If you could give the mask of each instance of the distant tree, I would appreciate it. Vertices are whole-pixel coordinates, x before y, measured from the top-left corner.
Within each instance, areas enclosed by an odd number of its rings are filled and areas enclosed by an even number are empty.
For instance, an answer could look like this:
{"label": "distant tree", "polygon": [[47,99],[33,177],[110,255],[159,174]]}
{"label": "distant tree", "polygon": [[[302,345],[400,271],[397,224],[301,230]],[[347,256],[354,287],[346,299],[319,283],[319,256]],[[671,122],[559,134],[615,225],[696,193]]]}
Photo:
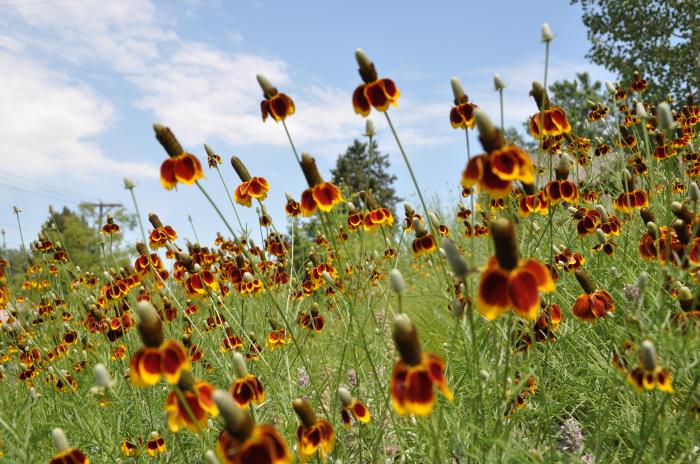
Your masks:
{"label": "distant tree", "polygon": [[634,71],[639,71],[649,82],[648,97],[653,103],[662,100],[670,93],[678,100],[684,99],[689,92],[697,92],[700,87],[700,62],[697,57],[700,46],[700,8],[697,0],[571,0],[571,4],[580,4],[583,11],[583,23],[588,29],[588,37],[591,42],[591,47],[587,56],[591,61],[617,73],[624,82],[630,82]]}
{"label": "distant tree", "polygon": [[[506,142],[513,144],[523,149],[531,154],[536,153],[537,149],[537,144],[532,137],[525,137],[517,128],[510,126],[512,127],[506,127],[503,135]],[[527,121],[523,126],[529,135],[529,124]]]}
{"label": "distant tree", "polygon": [[116,223],[123,229],[133,230],[137,224],[137,217],[135,214],[131,213],[123,207],[119,207],[111,209],[103,213],[101,217],[99,206],[92,203],[81,203],[78,207],[78,213],[91,227],[97,231],[105,224],[107,213],[111,215]]}
{"label": "distant tree", "polygon": [[603,92],[603,84],[599,81],[592,82],[588,73],[584,72],[582,73],[576,73],[575,79],[557,81],[549,86],[549,95],[552,103],[565,109],[573,132],[578,135],[591,138],[595,136],[603,136],[602,129],[604,125],[600,123],[590,124],[587,118],[589,112],[588,101],[605,104],[607,97]]}
{"label": "distant tree", "polygon": [[355,139],[352,145],[348,146],[346,152],[338,157],[335,168],[331,170],[333,183],[346,186],[352,193],[364,190],[370,190],[379,204],[394,211],[401,198],[397,197],[393,184],[397,177],[387,172],[390,166],[389,155],[378,152],[376,141],[373,145],[371,157],[371,170],[370,168],[370,157],[368,144]]}
{"label": "distant tree", "polygon": [[[81,208],[81,214],[72,211],[65,206],[60,212],[56,211],[51,214],[41,228],[42,232],[54,242],[59,241],[67,250],[73,264],[80,267],[84,271],[101,272],[104,268],[96,218],[90,214],[91,210]],[[127,264],[130,253],[122,246],[122,233],[133,228],[134,224],[133,219],[129,218],[129,214],[125,212],[118,213],[119,217],[126,218],[125,222],[121,222],[115,215],[115,222],[120,225],[122,232],[112,236],[111,243],[113,262],[118,265]]]}

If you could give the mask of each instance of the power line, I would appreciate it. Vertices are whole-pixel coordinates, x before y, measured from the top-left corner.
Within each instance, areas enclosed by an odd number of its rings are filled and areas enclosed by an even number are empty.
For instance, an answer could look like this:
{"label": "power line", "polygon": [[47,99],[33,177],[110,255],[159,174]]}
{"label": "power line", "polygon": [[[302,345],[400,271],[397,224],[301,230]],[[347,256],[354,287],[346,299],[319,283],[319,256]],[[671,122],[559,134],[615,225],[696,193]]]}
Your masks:
{"label": "power line", "polygon": [[48,188],[39,187],[31,186],[32,185],[17,184],[1,177],[0,178],[0,184],[13,189],[17,189],[34,192],[44,195],[50,195],[51,198],[55,198],[60,200],[64,200],[72,202],[76,202],[87,201],[79,197],[73,196],[54,191]]}
{"label": "power line", "polygon": [[4,187],[25,192],[26,193],[34,195],[39,196],[52,200],[57,200],[78,205],[82,202],[74,199],[62,197],[57,194],[45,193],[14,185],[4,183],[0,181],[0,187]]}
{"label": "power line", "polygon": [[57,0],[53,1],[47,0],[36,0],[38,1],[20,2],[0,2],[0,6],[26,6],[41,5],[54,4],[58,5],[64,3],[73,3],[82,1],[80,0]]}
{"label": "power line", "polygon": [[0,176],[8,177],[13,181],[21,181],[26,183],[33,184],[38,188],[44,189],[44,190],[48,189],[52,191],[58,191],[66,194],[72,196],[82,199],[84,198],[94,200],[98,200],[98,197],[91,195],[86,195],[86,194],[59,187],[42,182],[37,181],[37,180],[18,175],[13,173],[0,171]]}

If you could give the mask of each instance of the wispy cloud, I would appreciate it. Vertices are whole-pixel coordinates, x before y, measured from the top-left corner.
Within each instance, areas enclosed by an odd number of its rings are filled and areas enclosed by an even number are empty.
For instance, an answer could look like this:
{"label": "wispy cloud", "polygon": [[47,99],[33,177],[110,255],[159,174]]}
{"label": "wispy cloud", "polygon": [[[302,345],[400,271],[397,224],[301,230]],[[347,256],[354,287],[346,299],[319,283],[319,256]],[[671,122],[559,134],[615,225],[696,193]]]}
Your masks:
{"label": "wispy cloud", "polygon": [[[128,0],[119,2],[94,2],[54,5],[39,9],[18,5],[13,10],[29,28],[19,35],[35,49],[57,54],[77,65],[96,63],[110,68],[136,87],[140,96],[132,103],[139,109],[150,111],[158,119],[172,126],[186,145],[198,145],[205,140],[219,140],[238,146],[247,144],[283,146],[287,143],[284,133],[273,123],[262,124],[259,107],[262,96],[254,77],[258,73],[264,73],[276,85],[293,96],[299,111],[289,123],[297,143],[310,145],[321,152],[333,152],[362,131],[363,121],[353,112],[350,102],[350,89],[341,89],[322,82],[309,86],[311,79],[297,80],[288,63],[278,58],[225,51],[213,45],[187,39],[176,32],[175,21],[158,15],[153,3],[148,0]],[[430,118],[424,110],[412,112],[413,117],[407,118],[406,137],[416,144],[434,143],[437,138],[420,127]],[[39,30],[48,32],[35,35]]]}
{"label": "wispy cloud", "polygon": [[86,177],[96,174],[108,172],[131,176],[138,176],[154,172],[151,166],[143,163],[118,162],[108,157],[92,139],[107,129],[114,113],[112,104],[86,87],[32,60],[20,58],[2,49],[10,48],[0,46],[0,69],[7,70],[0,74],[0,104],[5,110],[0,112],[0,138],[3,142],[1,157],[5,160],[3,171],[17,173],[29,173],[44,177],[50,175]]}

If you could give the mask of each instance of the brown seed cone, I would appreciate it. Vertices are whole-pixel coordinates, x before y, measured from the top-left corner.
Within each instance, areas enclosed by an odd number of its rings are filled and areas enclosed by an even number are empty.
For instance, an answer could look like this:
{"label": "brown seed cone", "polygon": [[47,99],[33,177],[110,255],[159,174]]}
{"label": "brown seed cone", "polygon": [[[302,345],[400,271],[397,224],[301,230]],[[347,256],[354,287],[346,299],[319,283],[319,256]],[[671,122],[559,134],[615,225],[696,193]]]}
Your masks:
{"label": "brown seed cone", "polygon": [[225,430],[240,443],[244,443],[249,438],[253,432],[255,424],[247,411],[243,410],[236,405],[230,393],[219,390],[214,393],[214,398],[219,409],[221,415],[225,423]]}
{"label": "brown seed cone", "polygon": [[649,208],[642,208],[640,211],[640,215],[642,218],[645,224],[650,223],[648,222],[656,223],[656,217],[652,210]]}
{"label": "brown seed cone", "polygon": [[158,228],[163,226],[163,225],[159,218],[155,213],[151,213],[148,217],[149,221],[154,228]]}
{"label": "brown seed cone", "polygon": [[237,174],[242,182],[246,182],[250,180],[251,176],[249,172],[241,160],[235,156],[231,156],[231,164]]}
{"label": "brown seed cone", "polygon": [[183,148],[171,130],[167,127],[159,123],[155,123],[153,126],[157,139],[170,157],[175,157],[184,153],[184,149]]}
{"label": "brown seed cone", "polygon": [[681,220],[677,220],[673,222],[672,227],[676,233],[681,244],[686,245],[690,242],[690,232],[686,226],[685,222]]}
{"label": "brown seed cone", "polygon": [[481,144],[485,151],[488,153],[495,151],[501,148],[505,145],[505,140],[500,130],[495,128],[492,132],[488,133],[480,133],[479,138]]}
{"label": "brown seed cone", "polygon": [[545,90],[541,83],[536,81],[532,83],[532,88],[528,95],[533,97],[538,108],[541,111],[550,107],[551,103]]}
{"label": "brown seed cone", "polygon": [[144,243],[139,241],[139,242],[136,243],[136,248],[137,252],[141,255],[145,255],[149,252],[148,251],[145,244]]}
{"label": "brown seed cone", "polygon": [[674,203],[671,207],[673,214],[684,222],[689,224],[693,224],[693,214],[685,203]]}
{"label": "brown seed cone", "polygon": [[321,264],[321,260],[319,255],[315,252],[313,251],[309,253],[309,260],[315,265],[313,266],[317,266]]}
{"label": "brown seed cone", "polygon": [[596,290],[596,286],[589,274],[583,269],[579,269],[575,271],[575,276],[577,280],[581,286],[584,292],[588,294],[593,294]]}
{"label": "brown seed cone", "polygon": [[416,329],[413,323],[404,315],[399,315],[395,320],[394,325],[393,336],[396,347],[404,364],[411,366],[420,364],[422,360],[422,352]]}
{"label": "brown seed cone", "polygon": [[361,66],[358,71],[364,83],[370,83],[376,81],[378,78],[378,74],[375,67],[374,62],[370,62],[368,66]]}
{"label": "brown seed cone", "polygon": [[191,371],[187,370],[182,372],[178,385],[179,388],[184,391],[192,391],[194,386],[196,382],[195,378]]}
{"label": "brown seed cone", "polygon": [[370,191],[363,191],[359,193],[361,197],[368,209],[371,210],[378,209],[380,206]]}
{"label": "brown seed cone", "polygon": [[303,153],[301,159],[300,166],[309,186],[313,188],[324,183],[323,177],[321,175],[317,167],[315,160],[312,156],[307,153]]}
{"label": "brown seed cone", "polygon": [[307,401],[301,398],[296,398],[293,402],[293,407],[302,424],[308,428],[312,426],[317,422],[317,418],[310,405]]}
{"label": "brown seed cone", "polygon": [[500,267],[506,270],[511,270],[516,267],[520,258],[518,247],[516,239],[514,226],[512,222],[505,218],[498,218],[491,226],[491,234],[493,238],[495,247],[495,253]]}

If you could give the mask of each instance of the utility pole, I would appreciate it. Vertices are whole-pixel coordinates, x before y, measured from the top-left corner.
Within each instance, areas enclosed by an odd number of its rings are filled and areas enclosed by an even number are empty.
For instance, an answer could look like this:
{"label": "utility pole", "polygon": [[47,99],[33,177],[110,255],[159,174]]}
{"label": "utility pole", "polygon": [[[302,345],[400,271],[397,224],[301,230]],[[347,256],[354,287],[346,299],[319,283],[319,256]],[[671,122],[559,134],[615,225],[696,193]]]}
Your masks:
{"label": "utility pole", "polygon": [[84,205],[99,208],[98,219],[98,233],[103,225],[103,221],[104,213],[108,212],[112,208],[118,208],[124,206],[120,203],[105,203],[100,200],[98,203],[91,203],[87,202],[83,203]]}

